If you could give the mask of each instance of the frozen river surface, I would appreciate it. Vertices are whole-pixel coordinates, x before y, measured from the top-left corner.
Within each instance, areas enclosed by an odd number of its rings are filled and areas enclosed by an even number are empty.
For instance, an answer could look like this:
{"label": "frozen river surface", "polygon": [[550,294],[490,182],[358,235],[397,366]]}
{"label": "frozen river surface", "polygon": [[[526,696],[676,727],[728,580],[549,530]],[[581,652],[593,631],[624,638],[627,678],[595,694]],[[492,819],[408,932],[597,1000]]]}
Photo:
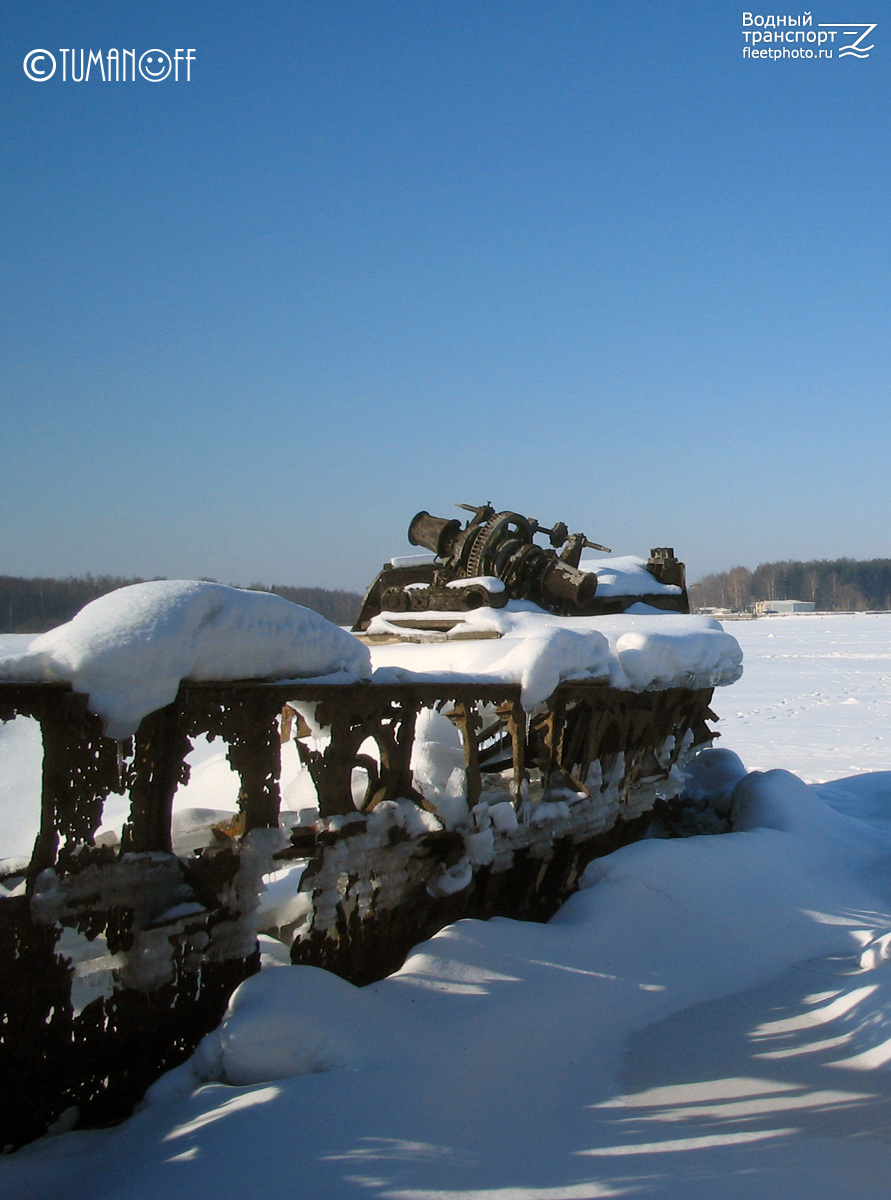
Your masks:
{"label": "frozen river surface", "polygon": [[821,782],[857,773],[891,769],[891,613],[769,617],[752,621],[727,621],[724,626],[744,648],[744,677],[732,687],[716,690],[713,708],[720,717],[721,745],[737,751],[750,771],[784,767],[808,782]]}

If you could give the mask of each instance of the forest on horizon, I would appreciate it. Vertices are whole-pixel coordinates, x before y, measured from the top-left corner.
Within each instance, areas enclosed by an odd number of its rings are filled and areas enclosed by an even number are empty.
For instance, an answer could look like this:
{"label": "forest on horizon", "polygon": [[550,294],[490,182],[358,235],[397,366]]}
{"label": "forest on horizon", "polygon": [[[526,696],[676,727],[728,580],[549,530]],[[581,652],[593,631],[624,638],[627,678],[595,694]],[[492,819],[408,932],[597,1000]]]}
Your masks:
{"label": "forest on horizon", "polygon": [[835,560],[785,561],[761,564],[753,570],[739,565],[724,572],[707,575],[689,586],[692,609],[723,608],[738,611],[750,610],[758,600],[794,600],[811,601],[819,611],[848,611],[891,610],[891,559],[858,560],[844,558]]}
{"label": "forest on horizon", "polygon": [[[891,559],[854,560],[846,558],[833,560],[787,561],[761,564],[753,570],[742,566],[707,575],[688,586],[693,611],[711,608],[747,611],[759,600],[792,599],[813,602],[818,611],[891,610]],[[69,621],[83,606],[102,595],[124,586],[144,582],[143,578],[86,575],[61,579],[0,576],[0,633],[38,633]],[[250,583],[250,590],[269,591],[318,612],[338,625],[352,625],[358,613],[362,595],[343,590]]]}
{"label": "forest on horizon", "polygon": [[[55,627],[68,621],[86,604],[109,592],[125,586],[145,582],[142,578],[86,575],[61,579],[0,576],[0,633],[39,633]],[[261,583],[251,583],[250,590],[270,591],[288,600],[318,612],[338,625],[352,625],[358,613],[362,598],[359,594],[340,590],[280,585],[270,587]]]}

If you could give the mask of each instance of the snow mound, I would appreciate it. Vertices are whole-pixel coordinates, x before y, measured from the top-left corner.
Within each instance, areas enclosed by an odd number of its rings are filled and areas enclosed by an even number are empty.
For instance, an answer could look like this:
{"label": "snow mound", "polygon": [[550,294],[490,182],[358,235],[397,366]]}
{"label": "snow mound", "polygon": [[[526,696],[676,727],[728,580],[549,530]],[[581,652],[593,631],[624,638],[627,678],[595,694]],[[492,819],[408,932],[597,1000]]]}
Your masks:
{"label": "snow mound", "polygon": [[[632,629],[615,639],[614,649],[623,678],[614,678],[614,685],[636,691],[677,686],[706,687],[733,682],[741,675],[741,655],[733,638],[719,630],[692,626],[676,631],[669,626],[666,630],[650,628]],[[641,618],[660,622],[662,618]]]}
{"label": "snow mound", "polygon": [[133,734],[144,716],[174,701],[181,680],[219,681],[239,679],[312,679],[327,682],[349,682],[370,677],[369,652],[359,641],[318,614],[275,595],[196,581],[153,581],[119,589],[86,605],[71,621],[32,640],[25,651],[0,658],[0,678],[21,681],[69,681],[76,692],[88,694],[90,710],[104,719],[107,736],[120,739]]}
{"label": "snow mound", "polygon": [[551,626],[519,640],[492,666],[495,673],[520,684],[524,706],[529,709],[548,698],[563,680],[603,677],[607,671],[608,647],[604,638],[596,631],[577,631],[569,627]]}
{"label": "snow mound", "polygon": [[[637,692],[682,686],[700,688],[733,684],[742,675],[742,652],[736,640],[712,618],[666,612],[593,617],[562,617],[549,614],[525,601],[510,601],[503,609],[481,608],[467,613],[442,615],[457,619],[453,640],[372,646],[375,683],[436,681],[520,683],[523,707],[530,711],[565,680],[598,679],[619,689]],[[399,615],[383,613],[371,620],[369,633],[405,633],[391,621]],[[466,635],[480,634],[479,641]]]}
{"label": "snow mound", "polygon": [[645,560],[636,556],[629,555],[604,559],[590,558],[582,558],[579,564],[580,571],[597,574],[597,593],[599,597],[661,595],[680,595],[682,590],[679,586],[660,583],[647,568]]}
{"label": "snow mound", "polygon": [[379,684],[433,682],[519,684],[523,707],[529,712],[549,697],[563,680],[599,678],[606,681],[610,671],[609,645],[598,631],[570,628],[568,618],[563,626],[535,622],[511,635],[489,640],[376,646],[372,647],[373,681]]}
{"label": "snow mound", "polygon": [[234,991],[220,1027],[203,1039],[196,1052],[194,1065],[196,1077],[241,1086],[294,1076],[359,1066],[364,1057],[363,1047],[372,1032],[373,1020],[371,994],[320,968],[305,966],[294,969],[265,971],[246,980]]}
{"label": "snow mound", "polygon": [[720,747],[707,747],[699,752],[685,767],[685,794],[692,799],[707,801],[720,816],[729,816],[732,809],[734,788],[747,773],[742,761],[734,751]]}

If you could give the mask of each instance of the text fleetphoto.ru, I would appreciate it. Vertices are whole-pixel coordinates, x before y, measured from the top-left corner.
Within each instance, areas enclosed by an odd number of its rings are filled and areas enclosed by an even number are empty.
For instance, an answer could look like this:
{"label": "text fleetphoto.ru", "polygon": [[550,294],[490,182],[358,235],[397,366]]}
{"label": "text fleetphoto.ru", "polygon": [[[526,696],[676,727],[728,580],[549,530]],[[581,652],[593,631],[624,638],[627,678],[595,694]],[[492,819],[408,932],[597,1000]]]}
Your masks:
{"label": "text fleetphoto.ru", "polygon": [[870,38],[878,23],[864,22],[814,22],[810,10],[797,14],[755,13],[744,11],[742,15],[743,58],[778,60],[792,59],[837,62],[847,58],[866,59],[875,47]]}
{"label": "text fleetphoto.ru", "polygon": [[23,61],[24,75],[33,82],[135,82],[139,80],[155,83],[170,81],[175,83],[192,81],[192,69],[196,59],[195,48],[175,48],[172,53],[159,48],[153,48],[140,52],[135,49],[113,49],[104,50],[61,48],[52,51],[42,48],[35,48],[26,54]]}

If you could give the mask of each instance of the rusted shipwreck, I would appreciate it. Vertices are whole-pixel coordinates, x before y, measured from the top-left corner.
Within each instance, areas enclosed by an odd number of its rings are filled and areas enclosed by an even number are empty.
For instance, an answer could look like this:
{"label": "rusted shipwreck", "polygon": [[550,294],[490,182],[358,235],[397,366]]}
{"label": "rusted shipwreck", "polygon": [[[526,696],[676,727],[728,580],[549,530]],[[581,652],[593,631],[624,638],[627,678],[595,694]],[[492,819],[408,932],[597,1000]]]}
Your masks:
{"label": "rusted shipwreck", "polygon": [[[714,736],[708,725],[713,686],[739,674],[735,643],[706,621],[700,633],[724,639],[704,664],[700,647],[690,668],[648,680],[640,675],[641,640],[656,623],[688,611],[682,564],[664,547],[624,572],[634,585],[623,592],[608,559],[598,570],[581,561],[587,538],[483,505],[465,525],[420,513],[410,525],[410,540],[428,550],[428,559],[388,564],[368,590],[355,633],[381,662],[370,679],[355,681],[184,678],[171,702],[144,715],[133,737],[113,737],[79,682],[30,678],[24,667],[0,684],[0,721],[29,717],[39,723],[43,746],[39,830],[28,862],[7,862],[0,892],[0,1062],[8,1078],[28,1079],[28,1106],[2,1093],[0,1144],[13,1148],[51,1129],[114,1121],[127,1113],[157,1075],[182,1060],[219,1020],[234,986],[261,966],[257,935],[265,930],[290,947],[291,961],[328,967],[360,985],[394,970],[410,947],[456,918],[499,915],[545,920],[570,893],[587,861],[641,835],[655,799],[681,791],[683,761]],[[200,736],[221,740],[239,781],[238,812],[188,853],[178,852],[170,831],[176,794],[189,780],[188,754]],[[284,831],[280,822],[282,755],[295,756],[315,790],[316,806]],[[261,895],[278,871],[302,865],[297,903],[280,925],[262,924]],[[121,837],[98,836],[108,798],[129,799]],[[544,695],[541,653],[559,636],[555,683]],[[455,670],[455,655],[470,648],[470,670]],[[622,637],[630,637],[627,672],[621,676]],[[573,667],[574,637],[590,657]],[[530,628],[542,644],[531,658]],[[451,667],[430,669],[439,653]]]}

